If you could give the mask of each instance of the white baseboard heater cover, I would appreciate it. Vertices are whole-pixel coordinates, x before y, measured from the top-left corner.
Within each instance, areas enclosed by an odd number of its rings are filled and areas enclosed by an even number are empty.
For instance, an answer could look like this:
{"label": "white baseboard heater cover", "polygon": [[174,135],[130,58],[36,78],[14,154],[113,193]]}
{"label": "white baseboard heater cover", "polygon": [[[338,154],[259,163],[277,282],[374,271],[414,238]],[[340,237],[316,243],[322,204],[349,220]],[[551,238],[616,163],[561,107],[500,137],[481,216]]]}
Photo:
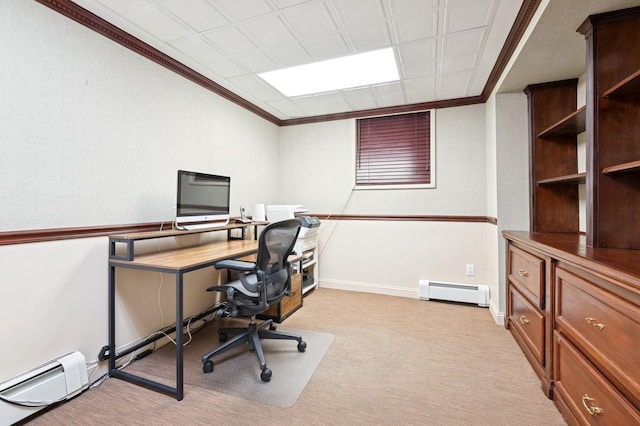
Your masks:
{"label": "white baseboard heater cover", "polygon": [[487,285],[478,285],[442,282],[421,279],[419,282],[419,298],[423,300],[438,300],[476,304],[481,307],[489,307],[489,289]]}
{"label": "white baseboard heater cover", "polygon": [[[0,423],[13,424],[37,412],[46,406],[72,397],[83,391],[88,385],[88,378],[85,358],[83,354],[77,351],[66,355],[12,379],[0,384]],[[25,405],[18,405],[7,402],[3,399],[11,400]]]}

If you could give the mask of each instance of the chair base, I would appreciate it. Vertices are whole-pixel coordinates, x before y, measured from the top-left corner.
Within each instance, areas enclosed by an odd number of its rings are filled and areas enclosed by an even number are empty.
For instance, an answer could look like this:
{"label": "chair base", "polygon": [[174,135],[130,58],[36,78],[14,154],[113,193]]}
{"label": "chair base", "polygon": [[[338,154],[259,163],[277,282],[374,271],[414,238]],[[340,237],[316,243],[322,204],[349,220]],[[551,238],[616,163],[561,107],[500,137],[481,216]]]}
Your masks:
{"label": "chair base", "polygon": [[[220,341],[224,343],[210,351],[202,357],[203,369],[204,373],[209,373],[213,371],[214,365],[211,358],[243,344],[248,343],[250,351],[255,351],[258,357],[260,365],[262,381],[267,382],[271,379],[271,370],[267,368],[266,362],[260,340],[262,339],[296,340],[298,344],[297,348],[300,353],[306,351],[306,342],[303,341],[302,337],[291,333],[276,331],[276,326],[271,319],[258,323],[255,322],[255,317],[252,317],[250,322],[246,328],[220,328],[218,331]],[[233,335],[234,337],[227,341],[227,335]]]}

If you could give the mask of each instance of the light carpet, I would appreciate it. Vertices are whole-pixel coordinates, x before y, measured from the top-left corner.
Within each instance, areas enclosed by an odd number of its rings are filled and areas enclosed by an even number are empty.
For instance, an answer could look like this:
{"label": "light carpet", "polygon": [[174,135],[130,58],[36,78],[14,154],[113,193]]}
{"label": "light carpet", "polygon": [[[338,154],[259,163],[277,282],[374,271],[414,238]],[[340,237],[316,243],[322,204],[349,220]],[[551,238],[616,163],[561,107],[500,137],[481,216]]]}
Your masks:
{"label": "light carpet", "polygon": [[[269,383],[261,382],[259,361],[255,353],[249,351],[247,345],[240,346],[213,358],[215,371],[207,374],[203,373],[201,359],[203,355],[218,345],[217,326],[238,326],[237,320],[228,320],[216,321],[216,323],[207,326],[195,335],[184,351],[184,381],[186,385],[191,385],[279,407],[286,408],[294,405],[334,339],[334,335],[324,332],[288,328],[278,325],[278,330],[285,331],[300,335],[307,344],[306,352],[297,351],[297,340],[261,340],[267,365],[272,371],[273,375]],[[175,380],[175,346],[167,345],[149,356],[127,367],[126,372],[139,373],[145,376],[156,376],[161,378]]]}

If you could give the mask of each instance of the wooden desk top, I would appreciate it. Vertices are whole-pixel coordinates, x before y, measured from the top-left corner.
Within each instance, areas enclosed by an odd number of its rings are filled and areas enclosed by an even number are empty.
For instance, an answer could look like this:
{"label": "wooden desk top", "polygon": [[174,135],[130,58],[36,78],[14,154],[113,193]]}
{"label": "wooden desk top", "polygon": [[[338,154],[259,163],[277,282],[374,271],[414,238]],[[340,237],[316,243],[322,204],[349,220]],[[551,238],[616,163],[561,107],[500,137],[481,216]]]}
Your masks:
{"label": "wooden desk top", "polygon": [[235,258],[256,253],[258,248],[258,241],[254,240],[232,240],[230,241],[218,241],[206,244],[183,248],[179,248],[146,254],[138,255],[131,261],[116,259],[110,259],[109,264],[113,266],[120,266],[129,268],[163,270],[173,272],[190,270],[209,265],[217,261],[231,258]]}

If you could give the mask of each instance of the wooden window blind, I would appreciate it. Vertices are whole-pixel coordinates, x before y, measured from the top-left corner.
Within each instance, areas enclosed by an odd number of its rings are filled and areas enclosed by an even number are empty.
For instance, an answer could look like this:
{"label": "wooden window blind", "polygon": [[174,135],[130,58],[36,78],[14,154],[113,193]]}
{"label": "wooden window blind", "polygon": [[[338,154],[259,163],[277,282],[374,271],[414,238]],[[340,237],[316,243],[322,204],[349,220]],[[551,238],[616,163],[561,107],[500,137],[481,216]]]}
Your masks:
{"label": "wooden window blind", "polygon": [[430,184],[431,180],[430,111],[416,113],[363,119],[359,119],[357,125],[356,185],[399,185]]}

